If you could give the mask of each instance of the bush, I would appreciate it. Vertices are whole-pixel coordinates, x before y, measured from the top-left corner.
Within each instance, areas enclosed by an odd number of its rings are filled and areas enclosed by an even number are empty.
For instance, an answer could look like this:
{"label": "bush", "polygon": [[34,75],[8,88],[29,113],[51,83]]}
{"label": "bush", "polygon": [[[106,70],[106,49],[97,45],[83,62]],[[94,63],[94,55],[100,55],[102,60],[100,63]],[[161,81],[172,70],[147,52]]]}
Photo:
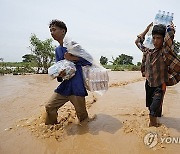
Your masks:
{"label": "bush", "polygon": [[140,66],[132,65],[129,69],[129,71],[140,71]]}
{"label": "bush", "polygon": [[107,69],[111,69],[113,71],[126,71],[124,70],[129,71],[140,71],[140,66],[132,65],[105,65],[103,66]]}
{"label": "bush", "polygon": [[4,75],[5,74],[5,70],[1,68],[0,69],[0,75]]}

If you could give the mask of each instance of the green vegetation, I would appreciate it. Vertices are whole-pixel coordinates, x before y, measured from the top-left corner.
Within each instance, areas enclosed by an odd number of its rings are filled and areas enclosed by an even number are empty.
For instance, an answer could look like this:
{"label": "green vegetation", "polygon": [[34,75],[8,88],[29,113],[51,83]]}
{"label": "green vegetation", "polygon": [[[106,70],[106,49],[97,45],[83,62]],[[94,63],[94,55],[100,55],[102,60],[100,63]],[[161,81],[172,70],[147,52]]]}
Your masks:
{"label": "green vegetation", "polygon": [[35,73],[47,73],[48,69],[52,64],[54,61],[55,57],[54,52],[55,46],[52,45],[52,39],[46,39],[45,41],[41,41],[35,34],[32,34],[30,38],[30,49],[32,53],[33,54],[26,54],[22,56],[23,61],[21,62],[3,62],[3,58],[0,58],[0,74],[9,74],[11,73],[16,75],[16,74]]}
{"label": "green vegetation", "polygon": [[[133,57],[128,55],[122,54],[117,57],[115,58],[112,57],[113,61],[108,61],[113,64],[111,65],[102,65],[107,69],[111,69],[113,71],[140,71],[140,63],[139,61],[137,66],[132,63]],[[106,57],[103,57],[103,59],[106,59]]]}
{"label": "green vegetation", "polygon": [[113,61],[109,61],[114,65],[133,65],[132,61],[133,59],[133,57],[131,56],[129,56],[125,54],[122,54],[120,55],[114,59],[112,56]]}
{"label": "green vegetation", "polygon": [[111,69],[113,71],[140,71],[140,66],[134,65],[102,65],[107,69]]}
{"label": "green vegetation", "polygon": [[37,68],[37,73],[40,73],[40,70],[42,70],[41,74],[42,73],[48,73],[48,69],[52,64],[55,59],[54,51],[55,47],[55,46],[52,45],[52,39],[46,39],[45,41],[41,41],[34,33],[30,38],[30,48],[32,52],[32,54],[28,54],[23,56],[24,60],[25,61],[30,62],[34,62],[36,64]]}
{"label": "green vegetation", "polygon": [[108,58],[103,56],[101,56],[100,59],[100,63],[103,65],[107,65],[108,61]]}
{"label": "green vegetation", "polygon": [[[32,34],[30,38],[30,49],[32,53],[30,54],[26,54],[22,56],[22,62],[4,62],[4,58],[0,58],[0,75],[7,74],[15,74],[38,73],[47,73],[48,68],[51,66],[55,59],[54,51],[55,47],[55,46],[52,45],[52,39],[46,39],[45,41],[41,41],[35,34]],[[108,64],[108,58],[104,56],[101,56],[100,61],[100,62],[105,68],[110,69],[113,71],[140,71],[141,63],[142,62],[138,62],[136,66],[132,63],[133,57],[128,55],[122,54],[115,58],[112,57],[113,61],[109,61],[111,65]],[[174,47],[175,55],[176,53],[180,59],[180,42],[174,40]]]}
{"label": "green vegetation", "polygon": [[35,70],[33,69],[35,66],[36,65],[32,63],[16,62],[0,62],[0,74],[16,74],[14,75],[18,74],[33,73],[35,73]]}

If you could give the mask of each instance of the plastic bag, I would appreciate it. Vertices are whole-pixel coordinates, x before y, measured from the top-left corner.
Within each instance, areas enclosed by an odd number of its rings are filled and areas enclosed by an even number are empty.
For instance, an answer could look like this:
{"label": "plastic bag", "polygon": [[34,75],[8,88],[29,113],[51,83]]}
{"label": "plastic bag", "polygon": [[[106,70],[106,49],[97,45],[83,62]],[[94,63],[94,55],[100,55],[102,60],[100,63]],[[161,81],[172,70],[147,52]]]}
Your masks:
{"label": "plastic bag", "polygon": [[70,53],[74,55],[75,56],[81,57],[90,62],[91,63],[93,63],[93,58],[86,50],[82,48],[80,44],[71,39],[66,37],[64,40],[63,45],[63,46],[67,48],[68,53]]}
{"label": "plastic bag", "polygon": [[71,39],[66,37],[64,40],[64,42],[63,46],[67,48],[68,53],[70,53],[76,56],[81,57],[83,58],[93,64],[91,65],[93,66],[83,66],[82,68],[83,72],[84,82],[86,89],[92,92],[96,92],[101,95],[106,91],[108,90],[108,85],[109,79],[108,75],[107,70],[98,63],[94,61],[93,57],[84,49],[76,42]]}
{"label": "plastic bag", "polygon": [[108,87],[109,77],[106,69],[101,66],[93,65],[91,66],[85,66],[83,67],[83,71],[84,81],[86,89],[92,92],[94,91],[95,92],[99,93],[101,95],[108,90]]}
{"label": "plastic bag", "polygon": [[66,75],[63,77],[61,77],[65,80],[68,80],[74,76],[76,71],[76,68],[74,63],[65,59],[60,61],[59,61],[51,66],[51,67],[48,68],[48,73],[51,77],[51,78],[55,79],[54,78],[58,77],[61,71],[65,70]]}

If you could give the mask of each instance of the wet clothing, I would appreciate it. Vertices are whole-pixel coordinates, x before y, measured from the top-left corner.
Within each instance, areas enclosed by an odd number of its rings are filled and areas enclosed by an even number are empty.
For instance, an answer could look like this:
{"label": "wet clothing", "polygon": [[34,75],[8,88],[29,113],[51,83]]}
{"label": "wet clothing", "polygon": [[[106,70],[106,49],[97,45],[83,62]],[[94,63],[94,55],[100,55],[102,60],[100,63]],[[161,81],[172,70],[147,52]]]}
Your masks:
{"label": "wet clothing", "polygon": [[[62,78],[58,77],[57,80],[62,83],[56,88],[54,93],[50,99],[47,103],[45,107],[46,109],[46,117],[45,124],[54,124],[58,123],[57,119],[58,115],[58,109],[63,106],[66,102],[70,101],[73,105],[76,111],[77,116],[80,122],[81,121],[82,121],[88,117],[88,114],[86,108],[85,96],[87,96],[88,95],[86,89],[84,85],[84,81],[83,77],[82,66],[89,65],[91,65],[91,63],[84,59],[80,57],[79,56],[79,60],[75,62],[76,72],[74,76],[71,79],[67,80],[62,80]],[[55,51],[56,61],[56,62],[64,59],[64,55],[67,51],[65,47],[58,46]]]}
{"label": "wet clothing", "polygon": [[146,94],[146,108],[147,106],[150,112],[150,115],[156,117],[161,117],[162,113],[162,108],[163,100],[166,89],[166,84],[164,83],[161,85],[157,87],[150,87],[148,82],[147,79],[145,84]]}
{"label": "wet clothing", "polygon": [[[82,66],[88,65],[92,65],[91,63],[84,59],[80,57],[79,56],[79,61],[75,62],[76,72],[74,76],[71,79],[67,80],[62,81],[62,80],[61,78],[58,78],[58,81],[61,81],[63,82],[55,89],[55,92],[65,96],[75,95],[78,96],[86,96],[88,95],[86,89],[84,85],[84,81],[83,77]],[[55,51],[56,61],[56,62],[64,59],[64,55],[67,51],[65,47],[58,46]]]}
{"label": "wet clothing", "polygon": [[[149,85],[152,87],[155,87],[161,85],[165,81],[167,86],[171,86],[177,84],[180,80],[180,59],[175,55],[174,50],[173,41],[174,35],[174,31],[169,28],[168,27],[164,40],[164,45],[161,50],[149,49],[144,46],[143,43],[144,40],[138,39],[138,48],[143,52],[143,56],[141,68],[142,76],[147,78],[146,79],[149,81]],[[164,67],[164,71],[163,69]]]}
{"label": "wet clothing", "polygon": [[77,116],[80,122],[81,121],[82,121],[88,117],[88,114],[86,108],[85,97],[72,95],[70,96],[64,96],[57,93],[54,93],[46,105],[46,113],[47,111],[46,122],[44,123],[49,124],[55,124],[59,121],[57,121],[58,114],[57,112],[59,108],[63,106],[66,102],[70,101],[73,105],[76,111]]}
{"label": "wet clothing", "polygon": [[174,30],[168,28],[164,39],[164,43],[163,47],[159,50],[146,48],[143,44],[144,39],[141,39],[139,36],[137,40],[138,41],[137,46],[143,53],[143,56],[141,68],[142,76],[147,78],[146,79],[145,87],[146,91],[146,107],[148,107],[150,112],[150,115],[156,117],[161,117],[162,113],[162,108],[163,100],[166,88],[166,86],[169,86],[177,84],[180,80],[180,61],[176,55],[175,56],[173,45],[174,34]]}

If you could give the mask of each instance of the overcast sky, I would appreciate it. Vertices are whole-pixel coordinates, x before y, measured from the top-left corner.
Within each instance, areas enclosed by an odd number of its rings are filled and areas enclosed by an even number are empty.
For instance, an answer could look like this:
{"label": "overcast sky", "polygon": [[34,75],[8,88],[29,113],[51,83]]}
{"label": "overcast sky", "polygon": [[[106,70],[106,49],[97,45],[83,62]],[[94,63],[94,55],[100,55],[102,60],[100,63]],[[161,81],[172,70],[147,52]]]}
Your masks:
{"label": "overcast sky", "polygon": [[[141,61],[142,53],[137,48],[134,43],[137,34],[143,31],[147,25],[153,21],[156,13],[160,10],[170,11],[174,13],[174,24],[177,26],[175,39],[180,42],[180,0],[113,0],[43,0],[0,0],[0,57],[4,58],[4,61],[22,61],[22,56],[31,52],[28,48],[30,44],[29,40],[32,33],[36,34],[39,39],[44,40],[51,37],[49,31],[48,25],[51,19],[59,19],[64,21],[68,27],[68,31],[67,35],[79,43],[98,60],[101,55],[106,56],[110,61],[112,56],[115,57],[123,53],[134,57],[133,62]],[[53,44],[58,45],[54,40]]]}

